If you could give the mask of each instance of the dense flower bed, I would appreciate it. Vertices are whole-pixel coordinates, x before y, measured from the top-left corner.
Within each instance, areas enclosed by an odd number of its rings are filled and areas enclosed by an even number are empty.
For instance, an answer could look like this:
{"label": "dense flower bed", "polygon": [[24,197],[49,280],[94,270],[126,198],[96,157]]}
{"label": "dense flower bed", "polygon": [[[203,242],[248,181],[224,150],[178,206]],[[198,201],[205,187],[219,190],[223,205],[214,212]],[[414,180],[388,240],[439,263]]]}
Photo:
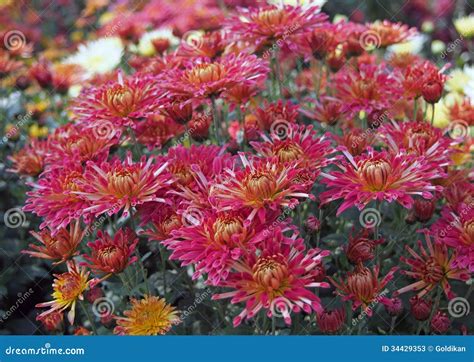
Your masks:
{"label": "dense flower bed", "polygon": [[[10,192],[4,220],[16,248],[6,259],[34,282],[30,289],[20,287],[21,303],[41,297],[23,318],[39,324],[41,333],[148,335],[166,334],[472,334],[469,318],[474,266],[474,194],[472,160],[474,113],[474,15],[447,17],[458,33],[447,46],[434,36],[426,20],[419,28],[387,20],[361,21],[358,14],[350,19],[320,10],[324,2],[282,1],[258,2],[234,1],[94,1],[74,16],[73,34],[64,29],[48,40],[31,19],[22,26],[11,17],[0,28],[4,46],[0,51],[3,117],[9,120],[1,145],[8,154],[8,183],[22,191]],[[24,14],[27,8],[6,2],[6,14]],[[3,323],[15,312],[12,299],[4,305]]]}

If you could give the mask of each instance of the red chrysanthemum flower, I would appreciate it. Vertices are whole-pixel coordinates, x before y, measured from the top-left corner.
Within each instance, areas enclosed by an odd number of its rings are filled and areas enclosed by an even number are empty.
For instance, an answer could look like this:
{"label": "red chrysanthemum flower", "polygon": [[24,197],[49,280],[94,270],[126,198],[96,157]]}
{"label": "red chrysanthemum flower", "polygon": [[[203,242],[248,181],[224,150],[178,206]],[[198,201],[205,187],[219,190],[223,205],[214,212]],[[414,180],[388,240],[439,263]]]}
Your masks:
{"label": "red chrysanthemum flower", "polygon": [[466,124],[470,126],[474,126],[474,101],[472,101],[466,97],[461,103],[455,102],[452,106],[448,106],[448,110],[449,118],[452,122],[458,121],[462,121],[466,123]]}
{"label": "red chrysanthemum flower", "polygon": [[270,133],[270,138],[263,134],[261,135],[265,142],[251,142],[252,147],[263,157],[272,158],[276,157],[281,164],[290,163],[294,163],[300,168],[306,168],[317,172],[329,162],[326,157],[330,152],[330,141],[326,136],[319,137],[313,129],[313,126],[295,125],[287,123],[282,123],[283,129],[281,133],[276,129],[279,127],[276,123]]}
{"label": "red chrysanthemum flower", "polygon": [[44,219],[39,228],[49,227],[53,233],[59,228],[64,228],[72,221],[80,218],[84,214],[84,210],[90,205],[89,201],[80,197],[77,193],[84,190],[84,182],[83,169],[80,165],[68,162],[49,171],[42,173],[36,184],[29,184],[33,187],[33,191],[27,192],[28,197],[26,201],[25,211],[32,212]]}
{"label": "red chrysanthemum flower", "polygon": [[152,240],[161,242],[171,237],[173,231],[178,229],[183,225],[182,220],[182,215],[179,215],[177,211],[177,202],[173,202],[169,200],[166,204],[160,203],[146,203],[137,208],[141,219],[140,225],[144,226],[150,222],[151,228],[143,230],[143,235],[145,235]]}
{"label": "red chrysanthemum flower", "polygon": [[23,62],[17,61],[11,58],[10,57],[8,52],[4,52],[0,51],[0,79],[19,69],[23,66]]}
{"label": "red chrysanthemum flower", "polygon": [[344,110],[350,112],[354,115],[360,111],[364,111],[368,113],[389,109],[400,99],[403,91],[399,79],[394,72],[389,72],[384,64],[379,65],[367,64],[362,64],[357,70],[351,67],[346,67],[337,73],[334,80],[336,85],[338,96],[345,104]]}
{"label": "red chrysanthemum flower", "polygon": [[294,104],[290,101],[283,102],[281,99],[276,102],[270,103],[265,102],[263,106],[256,109],[255,115],[256,119],[255,121],[258,129],[266,131],[269,131],[273,123],[284,121],[288,123],[296,123],[298,116],[298,112],[299,108],[298,105]]}
{"label": "red chrysanthemum flower", "polygon": [[139,162],[133,163],[131,154],[128,153],[124,162],[117,158],[109,162],[104,162],[99,164],[89,161],[80,184],[82,190],[73,192],[78,196],[88,201],[92,205],[82,210],[95,216],[105,213],[112,215],[117,213],[123,208],[123,216],[128,216],[131,208],[146,202],[157,201],[165,201],[156,195],[159,190],[168,186],[171,182],[167,175],[163,173],[167,165],[166,163],[159,165],[153,163],[153,159],[143,156]]}
{"label": "red chrysanthemum flower", "polygon": [[456,144],[453,140],[443,134],[441,130],[432,126],[426,122],[390,122],[392,123],[383,125],[380,129],[379,135],[394,152],[398,152],[402,150],[418,156],[423,156],[438,167],[445,167],[451,164],[451,155],[453,151],[452,146]]}
{"label": "red chrysanthemum flower", "polygon": [[71,111],[75,115],[79,122],[88,126],[96,126],[100,127],[104,123],[111,123],[116,126],[133,126],[134,122],[147,119],[154,112],[158,106],[157,100],[161,97],[158,87],[158,82],[154,77],[145,75],[139,75],[123,79],[120,72],[118,81],[113,82],[109,82],[97,88],[91,87],[84,89],[81,95],[72,101]]}
{"label": "red chrysanthemum flower", "polygon": [[188,37],[183,39],[177,51],[177,55],[190,58],[197,57],[204,57],[212,59],[216,59],[223,54],[227,46],[230,42],[228,38],[229,34],[221,31],[214,31],[200,35],[196,33],[187,33]]}
{"label": "red chrysanthemum flower", "polygon": [[49,142],[33,139],[23,148],[7,158],[12,162],[12,167],[7,171],[16,173],[22,176],[37,176],[44,170],[46,157],[49,151]]}
{"label": "red chrysanthemum flower", "polygon": [[342,296],[344,300],[352,300],[352,309],[355,310],[360,307],[370,316],[372,315],[372,311],[370,305],[375,301],[386,303],[388,298],[384,295],[388,292],[385,288],[388,282],[392,280],[394,274],[398,268],[396,267],[392,268],[382,280],[379,280],[379,274],[380,268],[378,265],[370,269],[360,264],[358,264],[353,272],[349,272],[345,281],[338,281],[333,278],[328,277],[333,285],[337,288],[337,294]]}
{"label": "red chrysanthemum flower", "polygon": [[441,212],[441,216],[431,227],[432,233],[437,243],[442,243],[457,250],[457,256],[453,262],[453,266],[461,268],[467,268],[470,272],[474,272],[474,202],[469,204],[460,204],[455,209],[445,206]]}
{"label": "red chrysanthemum flower", "polygon": [[451,289],[449,282],[450,279],[455,280],[467,281],[470,277],[469,272],[465,269],[461,269],[454,266],[454,262],[456,258],[456,253],[449,254],[446,245],[439,243],[431,243],[429,232],[424,230],[426,245],[426,249],[419,239],[417,244],[420,254],[416,253],[408,244],[405,248],[411,256],[411,258],[400,257],[400,260],[408,266],[411,270],[402,270],[401,273],[417,280],[415,282],[399,289],[395,294],[398,295],[412,290],[418,292],[417,296],[421,298],[429,292],[437,287],[442,287],[448,300],[454,298],[455,296]]}
{"label": "red chrysanthemum flower", "polygon": [[324,204],[341,198],[345,200],[337,211],[337,216],[350,207],[355,206],[360,210],[373,200],[392,202],[396,201],[406,208],[412,208],[414,202],[413,195],[419,195],[427,199],[431,199],[434,191],[442,191],[442,186],[433,186],[430,180],[442,177],[443,173],[424,158],[404,153],[395,154],[384,151],[378,152],[369,148],[367,154],[354,157],[346,151],[342,151],[348,159],[341,159],[337,164],[340,170],[329,173],[321,173],[324,177],[323,182],[329,186],[329,190],[322,193],[320,198]]}
{"label": "red chrysanthemum flower", "polygon": [[359,128],[352,127],[343,130],[343,135],[339,136],[333,133],[332,136],[336,141],[339,145],[337,149],[342,150],[347,149],[352,156],[358,156],[362,154],[370,146],[372,146],[375,140],[375,136],[372,128],[364,130]]}
{"label": "red chrysanthemum flower", "polygon": [[319,12],[319,7],[315,6],[306,7],[285,5],[280,7],[272,5],[268,5],[257,8],[241,8],[238,13],[228,21],[228,30],[239,40],[243,40],[254,46],[258,51],[279,41],[285,45],[291,46],[296,35],[306,32],[308,32],[325,23],[328,18],[326,14]]}
{"label": "red chrysanthemum flower", "polygon": [[[302,247],[297,248],[286,243],[278,242],[279,238],[274,239],[281,230],[277,229],[263,242],[260,252],[247,255],[233,265],[233,270],[225,281],[221,282],[220,286],[235,289],[232,291],[213,295],[212,300],[230,298],[232,304],[244,302],[245,306],[240,314],[233,321],[234,326],[238,326],[243,320],[252,318],[262,309],[267,310],[267,317],[282,315],[286,324],[291,325],[291,312],[298,313],[302,311],[309,313],[313,311],[323,311],[319,298],[307,288],[322,287],[329,287],[327,283],[318,281],[320,272],[319,266],[323,257],[329,255],[329,251],[322,251],[318,249],[310,249],[306,252]],[[297,245],[302,245],[296,240]]]}
{"label": "red chrysanthemum flower", "polygon": [[237,210],[242,208],[246,208],[250,210],[248,218],[249,223],[257,214],[261,220],[265,220],[267,210],[277,211],[282,207],[293,207],[298,204],[297,198],[309,198],[314,199],[313,195],[307,193],[304,185],[294,181],[297,180],[298,170],[295,164],[291,165],[283,166],[275,160],[262,159],[254,159],[248,160],[243,153],[240,153],[240,158],[245,169],[235,171],[231,169],[226,169],[222,175],[223,182],[214,182],[210,197],[216,202],[220,211]]}
{"label": "red chrysanthemum flower", "polygon": [[237,85],[248,84],[250,85],[255,84],[265,79],[269,70],[265,61],[259,59],[254,55],[242,53],[238,55],[230,54],[213,61],[208,58],[201,58],[188,62],[185,69],[176,69],[165,72],[160,77],[160,86],[167,91],[169,97],[181,97],[190,101],[208,99],[219,96],[224,92]]}
{"label": "red chrysanthemum flower", "polygon": [[124,230],[120,229],[115,234],[113,238],[106,232],[98,231],[96,240],[87,244],[90,249],[90,255],[84,254],[83,256],[88,262],[82,264],[88,267],[96,273],[115,274],[121,273],[128,266],[137,260],[137,256],[131,257],[138,243],[138,239],[135,233],[129,229]]}
{"label": "red chrysanthemum flower", "polygon": [[30,250],[22,250],[22,254],[28,254],[33,257],[36,257],[56,261],[52,264],[58,264],[66,261],[77,254],[77,249],[85,234],[85,230],[81,230],[80,222],[74,220],[69,226],[69,231],[65,228],[60,228],[53,236],[50,229],[46,228],[38,232],[32,231],[30,232],[33,237],[39,241],[42,245],[29,244]]}
{"label": "red chrysanthemum flower", "polygon": [[315,105],[313,110],[302,109],[301,113],[313,120],[330,125],[335,125],[338,121],[342,119],[344,115],[345,109],[342,102],[338,99],[333,97],[323,95],[316,100],[315,101]]}

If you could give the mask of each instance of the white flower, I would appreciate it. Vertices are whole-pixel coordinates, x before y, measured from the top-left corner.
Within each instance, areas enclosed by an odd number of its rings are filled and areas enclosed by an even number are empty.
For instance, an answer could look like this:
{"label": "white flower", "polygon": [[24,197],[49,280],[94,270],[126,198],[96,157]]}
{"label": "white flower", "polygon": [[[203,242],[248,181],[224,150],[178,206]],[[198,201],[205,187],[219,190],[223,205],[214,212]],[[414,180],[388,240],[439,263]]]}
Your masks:
{"label": "white flower", "polygon": [[446,83],[446,88],[448,91],[455,92],[459,94],[463,94],[469,97],[474,102],[474,66],[469,66],[465,65],[463,69],[455,69],[449,73],[449,77]]}
{"label": "white flower", "polygon": [[405,42],[392,45],[386,49],[391,53],[404,53],[419,54],[422,49],[427,37],[423,34],[417,34],[409,39],[409,40]]}
{"label": "white flower", "polygon": [[283,7],[284,5],[299,6],[303,7],[304,8],[312,6],[319,6],[320,8],[328,1],[326,0],[268,0],[269,5],[270,4],[275,5]]}
{"label": "white flower", "polygon": [[64,63],[69,64],[77,64],[83,67],[86,72],[86,78],[89,78],[96,74],[103,74],[111,71],[119,65],[123,54],[124,48],[121,40],[117,37],[106,37],[80,45],[77,52],[64,60]]}
{"label": "white flower", "polygon": [[161,28],[156,30],[145,33],[141,37],[137,46],[134,45],[130,46],[130,50],[144,56],[150,56],[155,55],[156,51],[153,45],[152,41],[156,39],[167,39],[171,47],[177,46],[179,43],[179,38],[173,35],[172,29],[168,28]]}

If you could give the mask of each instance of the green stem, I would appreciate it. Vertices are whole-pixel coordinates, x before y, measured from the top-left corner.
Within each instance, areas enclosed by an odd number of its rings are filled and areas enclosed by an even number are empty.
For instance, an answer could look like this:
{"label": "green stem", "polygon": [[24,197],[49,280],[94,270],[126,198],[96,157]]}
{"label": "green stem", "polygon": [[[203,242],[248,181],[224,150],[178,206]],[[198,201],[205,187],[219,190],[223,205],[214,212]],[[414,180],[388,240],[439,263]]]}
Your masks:
{"label": "green stem", "polygon": [[95,335],[98,335],[96,327],[86,306],[85,306],[84,302],[79,302],[79,303],[81,306],[83,312],[91,325],[92,328]]}
{"label": "green stem", "polygon": [[431,121],[431,125],[433,125],[434,121],[435,109],[435,104],[433,104],[431,105],[432,109]]}
{"label": "green stem", "polygon": [[217,108],[215,96],[211,96],[211,104],[213,117],[214,127],[214,134],[216,141],[217,145],[221,145],[220,132],[220,119]]}
{"label": "green stem", "polygon": [[417,119],[418,103],[417,98],[415,98],[414,101],[414,113],[413,120],[416,121]]}

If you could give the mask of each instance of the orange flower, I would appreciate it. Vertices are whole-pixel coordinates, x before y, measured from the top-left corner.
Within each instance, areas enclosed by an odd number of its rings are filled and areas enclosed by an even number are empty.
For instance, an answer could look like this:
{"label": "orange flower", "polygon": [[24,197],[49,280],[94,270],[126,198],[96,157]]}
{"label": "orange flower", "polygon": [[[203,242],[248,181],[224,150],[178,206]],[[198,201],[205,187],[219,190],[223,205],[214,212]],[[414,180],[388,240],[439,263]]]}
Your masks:
{"label": "orange flower", "polygon": [[179,324],[181,321],[176,310],[163,299],[158,297],[146,295],[142,300],[132,299],[132,308],[124,312],[125,317],[116,317],[117,325],[114,331],[116,334],[129,335],[155,335],[167,333],[173,325]]}
{"label": "orange flower", "polygon": [[30,244],[29,247],[34,250],[23,250],[22,253],[32,256],[56,261],[52,264],[58,264],[64,262],[73,256],[77,254],[77,248],[84,236],[85,232],[81,230],[79,221],[73,221],[69,226],[69,231],[64,228],[60,228],[53,237],[51,230],[46,228],[38,232],[33,231],[29,232],[43,245]]}

